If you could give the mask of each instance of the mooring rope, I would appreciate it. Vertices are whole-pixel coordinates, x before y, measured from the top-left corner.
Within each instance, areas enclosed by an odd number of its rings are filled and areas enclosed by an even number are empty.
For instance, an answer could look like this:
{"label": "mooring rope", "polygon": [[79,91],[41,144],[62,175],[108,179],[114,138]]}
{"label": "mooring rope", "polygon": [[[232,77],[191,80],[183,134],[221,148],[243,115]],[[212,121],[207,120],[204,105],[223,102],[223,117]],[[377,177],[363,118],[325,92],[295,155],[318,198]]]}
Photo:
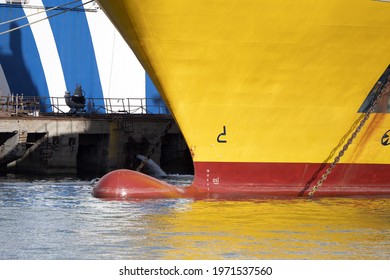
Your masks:
{"label": "mooring rope", "polygon": [[0,26],[6,24],[16,21],[33,16],[46,12],[56,9],[58,9],[64,6],[66,6],[74,3],[79,1],[80,0],[76,0],[74,1],[60,5],[54,7],[48,8],[50,9],[45,9],[35,13],[23,16],[13,19],[5,21],[0,23]]}
{"label": "mooring rope", "polygon": [[[94,2],[94,0],[89,1],[76,6],[65,9],[62,11],[57,13],[38,20],[34,21],[30,23],[15,27],[16,28],[9,29],[0,33],[0,35],[8,34],[9,33],[32,25],[51,18],[62,14],[80,7],[88,4]],[[45,12],[60,8],[63,6],[72,4],[73,3],[78,2],[79,0],[77,1],[69,2],[69,3],[61,5],[45,10],[38,12],[34,14],[28,15],[15,19],[9,20],[5,22],[0,23],[0,25],[1,25],[15,21]]]}

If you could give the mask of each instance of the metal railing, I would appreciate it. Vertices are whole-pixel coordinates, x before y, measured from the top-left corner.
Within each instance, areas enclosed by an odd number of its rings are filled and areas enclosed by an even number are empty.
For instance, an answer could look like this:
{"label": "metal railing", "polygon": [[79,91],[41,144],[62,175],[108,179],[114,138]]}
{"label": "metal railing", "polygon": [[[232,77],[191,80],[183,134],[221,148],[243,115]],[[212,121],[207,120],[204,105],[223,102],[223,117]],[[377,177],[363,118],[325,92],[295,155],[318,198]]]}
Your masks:
{"label": "metal railing", "polygon": [[[86,98],[85,106],[75,112],[73,110],[72,114],[170,114],[165,104],[161,99],[147,98]],[[9,96],[0,96],[0,112],[6,113],[12,115],[22,115],[20,114],[37,116],[41,113],[68,114],[71,112],[72,107],[69,107],[66,103],[65,97],[41,97],[18,95],[11,95]]]}

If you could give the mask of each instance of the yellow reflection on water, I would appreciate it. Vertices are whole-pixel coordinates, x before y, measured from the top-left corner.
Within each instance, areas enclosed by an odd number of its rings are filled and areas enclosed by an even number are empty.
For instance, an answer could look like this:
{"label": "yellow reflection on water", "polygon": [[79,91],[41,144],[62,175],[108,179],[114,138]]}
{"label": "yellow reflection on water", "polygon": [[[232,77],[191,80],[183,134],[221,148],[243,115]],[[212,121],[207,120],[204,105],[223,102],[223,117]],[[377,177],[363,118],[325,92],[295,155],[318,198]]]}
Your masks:
{"label": "yellow reflection on water", "polygon": [[154,213],[144,216],[145,225],[148,233],[143,242],[144,249],[158,252],[154,256],[161,259],[390,259],[390,199],[335,199],[300,200],[228,201],[189,201],[179,203],[168,212]]}

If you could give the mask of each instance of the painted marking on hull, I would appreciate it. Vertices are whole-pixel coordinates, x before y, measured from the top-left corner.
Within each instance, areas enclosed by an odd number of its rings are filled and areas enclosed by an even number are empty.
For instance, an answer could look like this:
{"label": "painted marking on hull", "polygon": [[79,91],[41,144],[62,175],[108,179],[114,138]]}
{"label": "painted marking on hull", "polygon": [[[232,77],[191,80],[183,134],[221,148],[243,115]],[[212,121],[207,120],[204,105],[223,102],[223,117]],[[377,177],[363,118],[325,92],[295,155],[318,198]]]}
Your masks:
{"label": "painted marking on hull", "polygon": [[[223,126],[223,132],[218,135],[217,138],[217,142],[220,143],[227,143],[227,142],[226,138],[225,138],[227,134],[226,131],[226,126]],[[222,140],[221,138],[222,136]]]}
{"label": "painted marking on hull", "polygon": [[382,145],[386,146],[390,145],[390,138],[389,133],[390,135],[390,130],[388,130],[382,137],[381,141]]}

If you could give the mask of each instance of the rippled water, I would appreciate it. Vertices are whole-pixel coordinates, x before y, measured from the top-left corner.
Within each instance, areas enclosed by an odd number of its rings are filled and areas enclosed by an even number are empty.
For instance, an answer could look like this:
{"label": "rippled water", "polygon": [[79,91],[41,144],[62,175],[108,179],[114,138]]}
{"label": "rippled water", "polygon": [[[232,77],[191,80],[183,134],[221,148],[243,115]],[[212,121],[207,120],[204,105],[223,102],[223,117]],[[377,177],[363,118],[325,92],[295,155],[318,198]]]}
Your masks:
{"label": "rippled water", "polygon": [[159,200],[125,202],[100,200],[91,196],[91,186],[88,182],[71,179],[51,180],[34,180],[0,179],[0,259],[202,259],[390,259],[390,199],[343,199],[339,198],[310,200],[299,199],[283,200],[225,201]]}

